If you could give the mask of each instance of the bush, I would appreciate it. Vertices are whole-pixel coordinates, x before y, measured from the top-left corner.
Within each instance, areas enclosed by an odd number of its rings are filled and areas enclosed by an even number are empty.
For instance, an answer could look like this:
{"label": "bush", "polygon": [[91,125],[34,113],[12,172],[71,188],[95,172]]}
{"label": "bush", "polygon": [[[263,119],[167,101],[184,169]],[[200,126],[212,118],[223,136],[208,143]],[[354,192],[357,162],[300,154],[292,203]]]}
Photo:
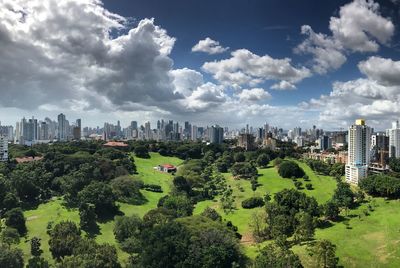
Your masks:
{"label": "bush", "polygon": [[247,199],[246,199],[242,201],[242,207],[246,209],[252,209],[250,208],[260,207],[264,206],[265,202],[264,202],[263,198],[259,197],[252,197]]}
{"label": "bush", "polygon": [[306,189],[308,190],[312,190],[313,189],[313,185],[310,183],[306,183],[308,184],[305,184]]}
{"label": "bush", "polygon": [[302,182],[298,181],[295,181],[294,184],[295,186],[298,190],[301,189],[302,185]]}
{"label": "bush", "polygon": [[163,191],[161,186],[153,184],[144,184],[144,190],[153,192],[162,193]]}
{"label": "bush", "polygon": [[278,171],[280,176],[284,178],[292,178],[290,177],[302,178],[305,174],[303,170],[303,169],[300,168],[298,164],[292,161],[283,161],[279,166],[279,167]]}

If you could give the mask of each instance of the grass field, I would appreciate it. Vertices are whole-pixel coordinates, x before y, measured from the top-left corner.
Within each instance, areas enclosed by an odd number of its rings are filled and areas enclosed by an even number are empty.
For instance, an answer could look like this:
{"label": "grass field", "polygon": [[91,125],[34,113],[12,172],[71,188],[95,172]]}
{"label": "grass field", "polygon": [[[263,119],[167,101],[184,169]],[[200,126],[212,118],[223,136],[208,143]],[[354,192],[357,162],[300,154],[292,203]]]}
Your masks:
{"label": "grass field", "polygon": [[[21,240],[19,247],[23,250],[25,261],[30,258],[30,239],[35,236],[42,239],[42,243],[43,255],[46,259],[51,260],[51,255],[48,244],[49,237],[46,232],[47,223],[51,221],[57,223],[63,220],[70,220],[79,224],[79,215],[77,209],[68,210],[62,204],[62,199],[60,198],[41,205],[37,208],[33,210],[25,211],[24,214],[27,220],[26,223],[28,230],[26,238]],[[164,193],[157,193],[146,191],[142,192],[148,201],[143,205],[138,206],[121,203],[119,203],[121,212],[128,216],[135,214],[142,216],[148,211],[157,207],[157,203],[159,198],[167,194],[170,190],[172,175],[159,172],[154,170],[153,167],[158,165],[167,163],[175,165],[181,164],[183,160],[173,157],[164,157],[155,153],[150,153],[151,158],[145,159],[135,157],[135,163],[137,167],[138,175],[134,175],[143,180],[144,183],[161,185]],[[97,243],[105,243],[114,244],[116,243],[113,232],[114,221],[110,221],[103,223],[99,223],[100,233],[96,238]],[[120,260],[123,261],[129,256],[117,247]]]}
{"label": "grass field", "polygon": [[[367,207],[366,203],[356,209],[349,211],[348,216],[344,215],[345,221],[334,223],[330,227],[316,230],[316,239],[327,239],[333,242],[337,247],[337,255],[343,267],[400,267],[400,201],[386,201],[381,198],[373,198],[370,203],[374,209],[367,217],[363,213]],[[217,210],[225,220],[229,220],[238,227],[240,233],[244,236],[242,240],[245,254],[254,259],[258,252],[269,241],[256,245],[251,239],[249,223],[254,212],[262,210],[264,208],[248,209],[242,209],[241,202],[245,199],[252,196],[264,196],[266,192],[272,195],[285,188],[295,188],[292,180],[281,178],[272,163],[268,168],[259,169],[259,177],[258,181],[260,185],[255,192],[252,191],[250,182],[245,180],[235,180],[229,172],[224,174],[228,184],[232,187],[235,198],[236,208],[233,213],[225,214],[219,205],[219,198],[198,203],[195,208],[194,214],[199,214],[208,206]],[[20,247],[24,252],[24,256],[26,260],[30,257],[30,246],[29,239],[35,236],[42,238],[42,248],[44,252],[44,257],[51,260],[51,255],[48,248],[48,236],[46,232],[46,226],[49,221],[57,222],[67,219],[79,223],[78,210],[67,210],[62,204],[62,199],[56,199],[41,205],[37,209],[24,212],[27,219],[28,234],[26,238],[21,240]],[[171,187],[171,175],[156,171],[152,168],[159,164],[169,163],[176,165],[182,164],[182,160],[172,157],[163,157],[155,153],[151,153],[151,158],[147,159],[134,158],[138,171],[138,175],[144,182],[161,185],[164,191],[163,193],[143,192],[148,202],[143,205],[137,206],[119,203],[121,212],[128,216],[134,214],[142,216],[148,211],[156,207],[159,198],[167,194]],[[305,163],[298,162],[309,177],[314,189],[310,190],[302,189],[307,195],[315,197],[321,205],[330,199],[336,186],[335,180],[329,177],[315,174]],[[113,233],[114,220],[99,224],[101,233],[95,238],[98,243],[116,243]],[[294,246],[293,250],[300,256],[304,267],[312,267],[311,259],[306,250],[306,245]],[[117,247],[120,260],[123,262],[129,256]]]}

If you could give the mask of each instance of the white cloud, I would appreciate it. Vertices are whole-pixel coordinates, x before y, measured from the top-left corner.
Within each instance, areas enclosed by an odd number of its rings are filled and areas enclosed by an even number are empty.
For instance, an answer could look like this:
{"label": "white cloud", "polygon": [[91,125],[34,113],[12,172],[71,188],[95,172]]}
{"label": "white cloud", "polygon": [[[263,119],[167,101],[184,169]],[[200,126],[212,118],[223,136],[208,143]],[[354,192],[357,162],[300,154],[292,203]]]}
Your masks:
{"label": "white cloud", "polygon": [[261,88],[255,88],[251,89],[245,89],[237,95],[241,101],[253,102],[256,102],[270,98],[271,98],[271,94]]}
{"label": "white cloud", "polygon": [[292,90],[296,89],[296,86],[288,82],[283,80],[284,81],[280,81],[280,82],[275,84],[271,86],[271,89],[282,90]]}
{"label": "white cloud", "polygon": [[261,56],[254,54],[248,50],[244,49],[239,49],[231,53],[231,58],[217,61],[203,63],[202,69],[207,72],[213,74],[213,77],[221,83],[230,86],[241,86],[246,85],[255,86],[267,80],[283,80],[293,84],[301,81],[311,75],[310,71],[304,67],[297,68],[293,66],[290,58],[279,59],[275,59],[267,55]]}
{"label": "white cloud", "polygon": [[190,96],[193,91],[204,83],[203,75],[197,71],[186,68],[182,68],[184,69],[176,69],[171,71],[172,78],[173,80],[173,84],[175,88],[175,92],[179,93],[185,96]]}
{"label": "white cloud", "polygon": [[192,52],[204,52],[210,54],[219,54],[224,52],[228,50],[230,48],[228,47],[222,47],[219,42],[208,37],[203,40],[201,40],[192,48]]}
{"label": "white cloud", "polygon": [[299,45],[295,48],[295,52],[309,54],[313,55],[313,70],[318,73],[322,74],[340,68],[346,61],[345,53],[358,52],[376,52],[379,48],[379,44],[387,45],[390,41],[394,33],[394,25],[390,19],[382,17],[379,12],[379,4],[372,1],[360,0],[354,0],[354,1],[341,7],[339,13],[339,17],[331,17],[329,25],[332,35],[327,35],[320,33],[315,33],[309,25],[303,25],[301,31],[307,38]]}
{"label": "white cloud", "polygon": [[361,72],[365,74],[369,78],[376,81],[381,84],[386,86],[395,85],[400,86],[400,61],[393,61],[392,59],[380,58],[382,57],[373,56],[366,60],[359,63],[358,66]]}

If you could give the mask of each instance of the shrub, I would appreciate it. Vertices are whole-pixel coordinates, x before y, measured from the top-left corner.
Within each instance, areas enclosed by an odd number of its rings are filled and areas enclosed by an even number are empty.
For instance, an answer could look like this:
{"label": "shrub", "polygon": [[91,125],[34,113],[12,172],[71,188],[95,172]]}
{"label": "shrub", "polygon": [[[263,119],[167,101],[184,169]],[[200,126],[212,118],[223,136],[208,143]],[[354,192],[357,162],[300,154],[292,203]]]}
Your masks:
{"label": "shrub", "polygon": [[278,171],[280,176],[284,178],[289,178],[293,177],[300,178],[304,176],[305,174],[303,170],[303,169],[300,168],[298,164],[292,161],[283,161],[279,166],[279,167]]}
{"label": "shrub", "polygon": [[246,209],[252,209],[250,208],[260,207],[264,206],[265,202],[264,202],[263,198],[259,197],[252,197],[247,199],[246,199],[242,201],[242,207]]}
{"label": "shrub", "polygon": [[144,190],[154,192],[162,193],[163,191],[161,186],[153,184],[144,184]]}
{"label": "shrub", "polygon": [[313,185],[310,183],[306,183],[308,184],[305,184],[306,189],[308,190],[312,190],[313,189]]}

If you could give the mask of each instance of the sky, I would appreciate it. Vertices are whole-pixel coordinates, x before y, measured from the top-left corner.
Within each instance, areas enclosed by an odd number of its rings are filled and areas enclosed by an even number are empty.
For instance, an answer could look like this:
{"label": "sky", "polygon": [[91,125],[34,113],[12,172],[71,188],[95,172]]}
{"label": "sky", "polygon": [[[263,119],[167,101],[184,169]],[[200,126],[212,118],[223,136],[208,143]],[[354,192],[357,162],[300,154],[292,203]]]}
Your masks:
{"label": "sky", "polygon": [[104,122],[114,123],[119,119],[123,126],[134,120],[142,123],[163,118],[191,122],[201,125],[218,124],[231,127],[241,127],[246,124],[260,126],[266,123],[288,129],[298,126],[309,127],[313,125],[330,130],[345,128],[357,118],[365,118],[369,125],[382,130],[390,127],[390,122],[400,118],[400,41],[399,34],[400,0],[370,1],[266,0],[202,0],[103,0],[0,0],[0,122],[13,125],[23,117],[49,118],[56,119],[58,113],[64,112],[70,121],[81,118],[84,126],[102,126]]}

